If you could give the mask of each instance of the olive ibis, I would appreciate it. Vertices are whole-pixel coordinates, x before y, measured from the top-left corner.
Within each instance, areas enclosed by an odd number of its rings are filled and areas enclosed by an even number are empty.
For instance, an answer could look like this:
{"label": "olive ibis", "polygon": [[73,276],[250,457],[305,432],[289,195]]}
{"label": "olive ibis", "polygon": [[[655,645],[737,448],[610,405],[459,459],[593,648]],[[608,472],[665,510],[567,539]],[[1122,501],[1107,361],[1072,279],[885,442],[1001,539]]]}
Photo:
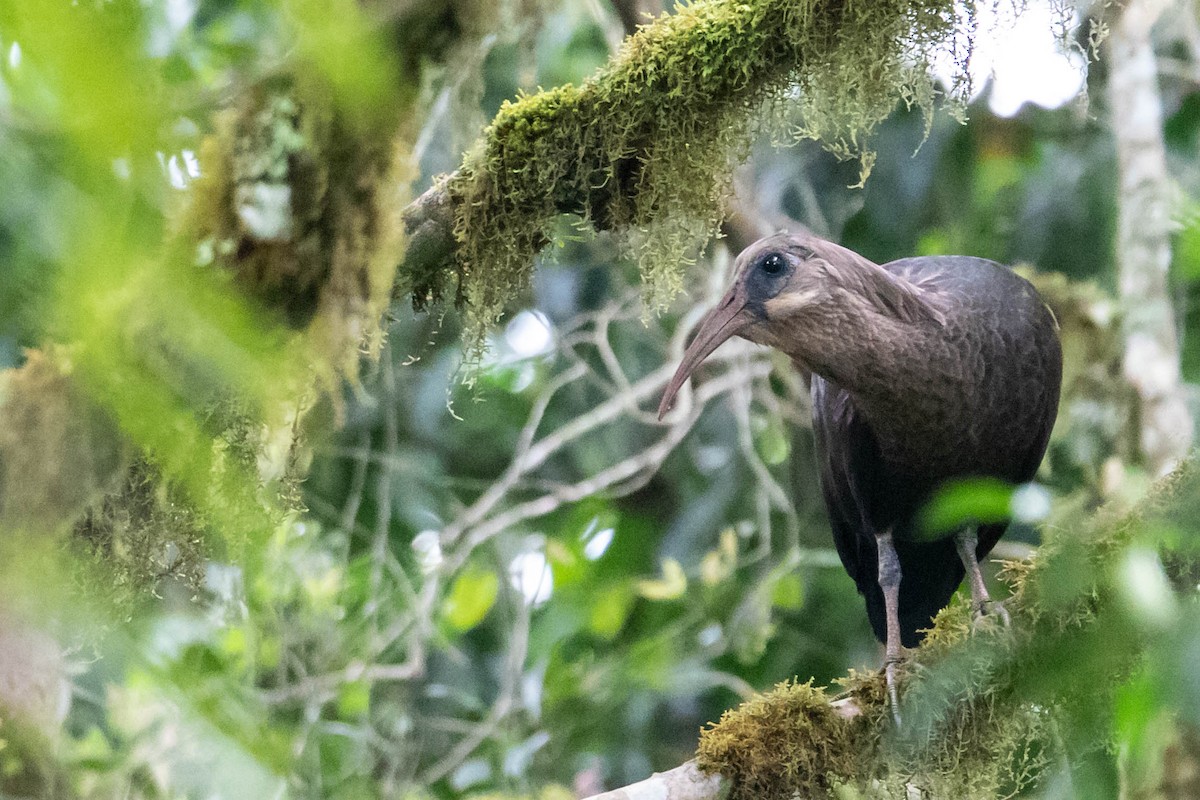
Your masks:
{"label": "olive ibis", "polygon": [[992,477],[1015,483],[1031,481],[1043,457],[1057,412],[1061,379],[1061,350],[1055,319],[1031,284],[1003,265],[976,257],[940,256],[906,258],[879,265],[844,247],[807,234],[781,234],[758,240],[738,256],[733,286],[701,322],[658,408],[661,418],[688,377],[722,342],[735,335],[780,350],[811,377],[813,424],[822,490],[839,557],[864,598],[872,628],[885,647],[885,669],[892,711],[899,722],[895,670],[902,648],[918,645],[935,614],[946,605],[966,573],[977,615],[992,608],[978,565],[1005,531],[1007,522],[970,526],[943,538],[930,538],[919,528],[918,511],[940,485],[958,478]]}

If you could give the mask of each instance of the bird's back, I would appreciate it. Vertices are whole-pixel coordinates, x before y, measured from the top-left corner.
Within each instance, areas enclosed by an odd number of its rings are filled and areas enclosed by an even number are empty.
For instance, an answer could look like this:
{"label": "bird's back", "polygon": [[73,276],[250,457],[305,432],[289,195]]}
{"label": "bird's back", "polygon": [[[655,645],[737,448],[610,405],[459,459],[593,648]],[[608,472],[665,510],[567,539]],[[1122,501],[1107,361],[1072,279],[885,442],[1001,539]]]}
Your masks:
{"label": "bird's back", "polygon": [[[1018,483],[1032,479],[1042,458],[1056,414],[1061,376],[1061,354],[1054,319],[1032,286],[1005,266],[979,258],[950,256],[903,259],[883,265],[885,270],[923,289],[945,316],[935,333],[916,338],[902,362],[879,365],[894,374],[896,400],[881,414],[867,415],[853,392],[815,374],[812,383],[814,426],[822,486],[839,555],[866,600],[869,616],[879,639],[884,637],[883,598],[877,582],[875,533],[892,530],[901,563],[900,617],[904,645],[915,646],[934,614],[946,604],[965,574],[951,538],[924,542],[913,524],[916,511],[938,485],[950,479],[987,475]],[[989,525],[979,529],[978,557],[988,554],[1006,526]]]}

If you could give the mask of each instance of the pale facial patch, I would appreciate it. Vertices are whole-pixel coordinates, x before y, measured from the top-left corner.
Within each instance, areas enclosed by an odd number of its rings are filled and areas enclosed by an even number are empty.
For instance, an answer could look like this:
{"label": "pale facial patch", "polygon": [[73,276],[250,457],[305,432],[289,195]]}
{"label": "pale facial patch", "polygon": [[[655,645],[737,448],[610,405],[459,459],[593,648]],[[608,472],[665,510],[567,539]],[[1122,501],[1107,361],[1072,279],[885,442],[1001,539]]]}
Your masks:
{"label": "pale facial patch", "polygon": [[767,312],[768,319],[779,319],[814,305],[823,292],[822,288],[814,288],[803,292],[783,293],[774,298],[767,300],[764,306]]}

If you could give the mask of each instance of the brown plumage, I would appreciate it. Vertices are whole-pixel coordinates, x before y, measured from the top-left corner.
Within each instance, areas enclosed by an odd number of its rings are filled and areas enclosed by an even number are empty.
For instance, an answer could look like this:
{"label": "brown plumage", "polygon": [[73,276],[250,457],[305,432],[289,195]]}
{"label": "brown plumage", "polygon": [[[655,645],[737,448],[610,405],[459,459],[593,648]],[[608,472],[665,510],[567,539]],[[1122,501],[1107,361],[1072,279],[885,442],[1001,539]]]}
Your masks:
{"label": "brown plumage", "polygon": [[933,491],[950,479],[987,476],[1019,484],[1032,479],[1043,456],[1057,411],[1061,378],[1061,352],[1055,320],[1032,286],[1003,265],[983,259],[960,256],[906,258],[880,266],[845,248],[809,235],[781,234],[756,241],[737,258],[735,284],[702,322],[660,404],[661,417],[688,376],[719,344],[734,335],[781,350],[812,377],[813,420],[822,488],[840,558],[864,597],[874,632],[887,645],[888,681],[895,709],[894,667],[902,645],[914,646],[969,570],[973,597],[981,612],[989,602],[978,565],[1004,532],[1006,523],[974,527],[931,541],[917,529],[916,514]]}

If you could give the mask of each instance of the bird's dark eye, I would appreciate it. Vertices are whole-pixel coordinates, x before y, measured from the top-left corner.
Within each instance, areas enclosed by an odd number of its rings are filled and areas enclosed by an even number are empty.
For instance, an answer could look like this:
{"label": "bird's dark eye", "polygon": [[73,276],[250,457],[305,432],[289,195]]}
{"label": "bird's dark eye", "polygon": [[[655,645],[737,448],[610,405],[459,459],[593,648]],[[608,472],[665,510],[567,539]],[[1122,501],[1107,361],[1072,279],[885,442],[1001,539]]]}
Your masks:
{"label": "bird's dark eye", "polygon": [[785,261],[782,255],[777,253],[771,253],[764,257],[760,262],[760,269],[764,272],[770,275],[774,275],[783,271],[785,267]]}

